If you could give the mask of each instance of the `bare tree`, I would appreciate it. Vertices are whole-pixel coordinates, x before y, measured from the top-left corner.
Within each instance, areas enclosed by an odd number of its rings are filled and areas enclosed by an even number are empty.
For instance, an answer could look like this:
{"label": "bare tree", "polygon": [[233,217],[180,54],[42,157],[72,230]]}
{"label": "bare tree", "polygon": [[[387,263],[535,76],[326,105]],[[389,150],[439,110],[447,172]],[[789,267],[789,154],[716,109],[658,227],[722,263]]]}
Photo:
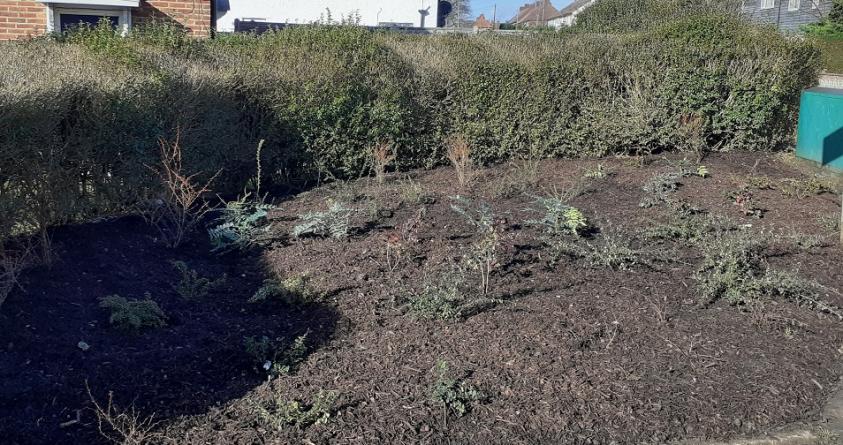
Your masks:
{"label": "bare tree", "polygon": [[471,11],[470,0],[452,0],[452,9],[446,19],[446,26],[456,28],[460,28],[466,26],[466,22],[470,20]]}

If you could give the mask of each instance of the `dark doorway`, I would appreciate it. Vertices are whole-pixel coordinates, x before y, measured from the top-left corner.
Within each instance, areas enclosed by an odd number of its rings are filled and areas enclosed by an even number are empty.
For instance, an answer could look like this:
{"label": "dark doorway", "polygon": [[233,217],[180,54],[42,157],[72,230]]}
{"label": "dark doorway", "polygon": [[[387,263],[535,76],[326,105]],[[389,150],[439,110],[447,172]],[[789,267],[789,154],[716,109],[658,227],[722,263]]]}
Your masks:
{"label": "dark doorway", "polygon": [[438,2],[437,23],[437,27],[441,28],[446,26],[446,19],[448,15],[452,12],[453,8],[452,4],[448,1],[443,0]]}

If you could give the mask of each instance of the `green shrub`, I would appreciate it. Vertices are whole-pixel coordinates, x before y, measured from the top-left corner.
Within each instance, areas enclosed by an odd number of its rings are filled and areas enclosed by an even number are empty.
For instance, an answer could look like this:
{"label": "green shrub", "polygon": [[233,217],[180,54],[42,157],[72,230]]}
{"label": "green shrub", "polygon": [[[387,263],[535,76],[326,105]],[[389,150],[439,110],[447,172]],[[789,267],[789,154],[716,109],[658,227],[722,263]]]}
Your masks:
{"label": "green shrub", "polygon": [[815,36],[826,40],[839,41],[843,41],[843,1],[839,0],[834,0],[832,7],[825,19],[818,23],[803,26],[803,31],[810,36]]}
{"label": "green shrub", "polygon": [[609,168],[604,165],[605,164],[600,163],[593,168],[588,169],[584,172],[583,177],[590,179],[605,179],[614,174]]}
{"label": "green shrub", "polygon": [[410,296],[402,299],[396,299],[411,313],[420,318],[444,320],[461,320],[493,308],[500,304],[503,300],[486,298],[468,288],[463,270],[454,265],[449,265],[433,276],[425,278],[421,289],[414,291],[405,291]]}
{"label": "green shrub", "polygon": [[733,305],[750,305],[755,302],[768,300],[789,302],[808,307],[815,310],[828,313],[843,319],[843,311],[835,306],[821,300],[816,285],[791,273],[772,270],[766,265],[765,252],[768,247],[768,238],[764,235],[745,231],[719,234],[711,237],[702,245],[703,261],[695,276],[703,305],[708,305],[722,299]]}
{"label": "green shrub", "polygon": [[471,245],[463,256],[463,262],[468,268],[476,270],[480,277],[480,288],[482,296],[486,297],[491,289],[491,275],[494,270],[499,267],[498,251],[500,250],[500,227],[488,203],[482,201],[476,202],[461,196],[450,197],[455,203],[451,205],[452,210],[461,215],[473,228],[478,239]]}
{"label": "green shrub", "polygon": [[296,367],[305,359],[308,349],[306,344],[308,333],[297,337],[291,342],[280,340],[271,340],[266,335],[259,338],[249,337],[244,338],[244,346],[246,351],[254,360],[256,367],[266,372],[269,378],[290,374],[295,371]]}
{"label": "green shrub", "polygon": [[600,238],[597,242],[587,242],[588,248],[583,255],[592,267],[605,267],[618,270],[627,270],[637,265],[648,264],[649,260],[643,252],[632,247],[628,237],[620,234],[607,232],[602,234]]}
{"label": "green shrub", "polygon": [[152,300],[150,294],[146,292],[144,300],[127,299],[118,295],[113,295],[100,298],[100,307],[110,310],[111,314],[109,320],[110,324],[125,330],[137,330],[148,327],[153,328],[166,326],[166,316],[156,302]]}
{"label": "green shrub", "polygon": [[550,196],[546,197],[536,197],[536,211],[544,214],[541,220],[528,220],[526,223],[531,225],[540,226],[547,237],[558,237],[568,234],[579,238],[589,227],[589,222],[583,213],[578,209],[568,205],[564,201],[560,196]]}
{"label": "green shrub", "polygon": [[267,222],[268,212],[276,207],[272,205],[251,199],[251,195],[246,194],[239,199],[226,202],[224,208],[220,209],[214,226],[208,229],[208,234],[214,251],[225,251],[232,248],[246,248],[255,244],[260,236],[267,233],[271,227]]}
{"label": "green shrub", "polygon": [[255,405],[260,423],[274,430],[279,431],[285,427],[292,426],[303,429],[315,424],[322,424],[327,423],[334,410],[337,397],[336,392],[319,390],[312,403],[308,404],[297,400],[290,401],[282,399],[277,394],[269,406]]}
{"label": "green shrub", "polygon": [[213,290],[224,284],[226,280],[225,276],[212,280],[208,278],[200,276],[196,270],[192,269],[183,261],[172,261],[171,263],[181,276],[180,280],[177,284],[173,285],[174,290],[185,300],[193,300],[200,299],[206,296]]}
{"label": "green shrub", "polygon": [[434,368],[437,377],[433,386],[432,395],[433,400],[441,404],[448,413],[461,417],[470,412],[473,404],[486,401],[489,397],[474,386],[465,381],[452,378],[448,376],[448,363],[440,359]]}
{"label": "green shrub", "polygon": [[679,180],[683,177],[683,173],[671,172],[659,173],[651,177],[643,187],[645,195],[639,205],[640,207],[647,208],[665,203],[669,203],[673,201],[672,194],[677,191],[680,184]]}
{"label": "green shrub", "polygon": [[263,284],[248,301],[251,303],[263,302],[269,300],[278,300],[288,304],[308,304],[316,301],[324,295],[313,287],[311,283],[311,277],[306,274],[302,274],[289,277],[280,282],[276,280],[272,279],[265,280]]}
{"label": "green shrub", "polygon": [[656,225],[647,229],[644,235],[650,239],[689,242],[695,244],[706,239],[709,236],[719,232],[727,232],[735,229],[735,225],[731,221],[706,214],[691,213],[682,215],[677,213],[672,215],[667,223]]}
{"label": "green shrub", "polygon": [[638,265],[649,265],[659,256],[654,252],[632,247],[632,241],[629,236],[613,230],[606,230],[598,237],[592,241],[580,242],[564,237],[547,238],[544,245],[550,250],[550,266],[555,265],[561,258],[566,257],[584,260],[591,268],[605,267],[617,270],[628,270]]}
{"label": "green shrub", "polygon": [[467,297],[463,291],[464,283],[464,277],[460,270],[451,270],[450,273],[445,273],[433,280],[425,280],[422,290],[410,296],[408,300],[410,311],[422,318],[447,320],[460,318],[460,308],[465,304]]}
{"label": "green shrub", "polygon": [[620,32],[644,30],[660,26],[666,22],[689,16],[714,13],[727,14],[731,13],[735,15],[739,12],[741,1],[735,0],[600,0],[577,16],[576,30],[591,32]]}

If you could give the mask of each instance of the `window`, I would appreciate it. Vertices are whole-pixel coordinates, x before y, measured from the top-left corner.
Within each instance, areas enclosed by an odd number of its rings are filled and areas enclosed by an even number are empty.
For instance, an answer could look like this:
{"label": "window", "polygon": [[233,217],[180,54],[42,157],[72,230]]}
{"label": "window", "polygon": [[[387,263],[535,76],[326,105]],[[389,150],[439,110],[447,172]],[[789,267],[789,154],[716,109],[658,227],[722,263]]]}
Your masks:
{"label": "window", "polygon": [[109,21],[115,28],[127,33],[131,25],[131,8],[139,6],[139,0],[42,0],[47,6],[47,32],[63,32],[81,24],[96,26],[103,18]]}
{"label": "window", "polygon": [[801,5],[801,1],[799,0],[789,0],[788,7],[788,11],[795,11],[799,10]]}
{"label": "window", "polygon": [[775,0],[760,0],[760,9],[770,9],[775,7]]}
{"label": "window", "polygon": [[110,22],[112,28],[117,28],[119,25],[119,15],[111,15],[104,13],[98,13],[96,10],[89,13],[82,13],[80,10],[78,14],[73,11],[67,11],[59,10],[57,13],[57,18],[54,18],[57,31],[65,32],[79,26],[85,26],[96,27],[103,18]]}

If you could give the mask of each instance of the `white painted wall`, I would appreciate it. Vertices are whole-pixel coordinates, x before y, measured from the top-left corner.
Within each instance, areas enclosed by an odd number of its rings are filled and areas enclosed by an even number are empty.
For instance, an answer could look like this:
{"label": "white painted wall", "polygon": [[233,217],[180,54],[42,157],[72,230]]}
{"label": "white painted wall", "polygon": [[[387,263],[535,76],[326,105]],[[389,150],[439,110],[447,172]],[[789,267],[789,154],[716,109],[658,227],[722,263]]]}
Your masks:
{"label": "white painted wall", "polygon": [[549,21],[548,25],[556,28],[560,28],[563,26],[572,26],[576,23],[576,19],[579,14],[592,5],[593,5],[596,0],[592,0],[578,8],[570,14]]}
{"label": "white painted wall", "polygon": [[415,27],[421,27],[421,15],[419,11],[427,9],[429,13],[425,18],[425,28],[436,28],[438,0],[229,0],[230,10],[218,16],[217,29],[223,32],[234,31],[234,19],[282,23],[310,24],[325,19],[328,8],[334,21],[339,22],[342,17],[355,13],[359,15],[361,20],[360,24],[366,26],[374,26],[386,22],[411,24]]}

